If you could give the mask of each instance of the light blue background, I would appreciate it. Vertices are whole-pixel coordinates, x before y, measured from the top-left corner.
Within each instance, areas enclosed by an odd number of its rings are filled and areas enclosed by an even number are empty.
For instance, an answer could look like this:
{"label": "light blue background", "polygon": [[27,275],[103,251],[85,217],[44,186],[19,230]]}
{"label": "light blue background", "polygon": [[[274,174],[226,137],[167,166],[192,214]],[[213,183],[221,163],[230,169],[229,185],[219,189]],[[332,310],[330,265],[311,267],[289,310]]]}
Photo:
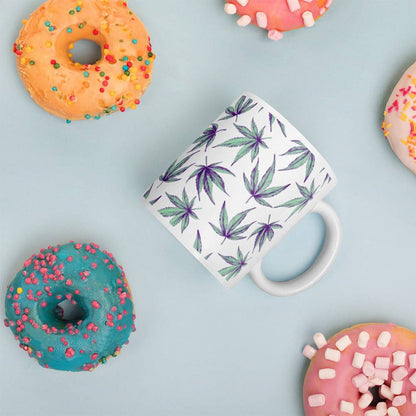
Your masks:
{"label": "light blue background", "polygon": [[[11,48],[20,27],[20,21],[41,4],[36,0],[13,2],[1,0],[1,50],[0,253],[1,315],[6,286],[27,257],[45,245],[71,240],[94,241],[113,252],[125,269],[132,288],[138,314],[138,330],[120,356],[90,374],[74,374],[43,370],[20,349],[7,328],[0,328],[0,415],[40,415],[249,416],[302,415],[301,387],[307,363],[300,351],[318,329],[329,336],[342,328],[365,321],[390,321],[415,329],[415,177],[396,160],[380,130],[383,107],[396,81],[416,58],[415,0],[338,0],[313,29],[286,34],[280,43],[269,42],[262,29],[237,27],[234,17],[224,14],[222,0],[172,1],[130,0],[130,7],[146,22],[157,55],[153,83],[144,98],[140,110],[113,115],[98,122],[79,122],[69,125],[49,115],[31,101],[17,75]],[[341,251],[331,272],[315,287],[293,298],[279,299],[265,295],[247,277],[234,290],[226,291],[147,211],[138,198],[157,175],[229,104],[244,90],[252,91],[277,108],[322,152],[338,175],[339,183],[328,199],[339,212],[345,233]],[[278,278],[293,276],[311,263],[321,244],[325,233],[320,218],[310,214],[266,260],[265,271]]]}

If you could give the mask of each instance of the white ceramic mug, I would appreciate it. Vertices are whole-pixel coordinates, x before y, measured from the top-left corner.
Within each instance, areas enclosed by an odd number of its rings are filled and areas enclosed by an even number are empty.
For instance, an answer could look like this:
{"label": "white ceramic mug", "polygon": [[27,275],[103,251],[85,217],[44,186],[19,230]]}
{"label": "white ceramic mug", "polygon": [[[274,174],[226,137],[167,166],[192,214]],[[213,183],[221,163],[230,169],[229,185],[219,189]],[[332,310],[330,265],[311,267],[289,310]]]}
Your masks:
{"label": "white ceramic mug", "polygon": [[[318,152],[288,121],[269,105],[253,94],[245,93],[223,112],[217,120],[198,137],[182,156],[175,160],[143,196],[146,205],[159,221],[225,286],[232,287],[248,273],[260,289],[274,296],[287,296],[303,291],[318,281],[326,273],[336,257],[342,234],[339,218],[331,206],[322,199],[336,186],[336,178],[330,166]],[[294,225],[310,212],[319,213],[324,219],[327,229],[325,243],[320,254],[309,269],[294,279],[283,282],[270,281],[263,273],[261,266],[263,258],[289,231]]]}

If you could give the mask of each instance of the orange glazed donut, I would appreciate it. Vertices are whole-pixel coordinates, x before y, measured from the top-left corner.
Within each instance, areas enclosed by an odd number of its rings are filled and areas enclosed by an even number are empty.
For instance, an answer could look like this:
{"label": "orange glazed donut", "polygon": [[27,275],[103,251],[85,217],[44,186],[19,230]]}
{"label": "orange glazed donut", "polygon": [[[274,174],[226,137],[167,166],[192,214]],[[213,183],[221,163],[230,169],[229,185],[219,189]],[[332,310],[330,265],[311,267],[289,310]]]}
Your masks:
{"label": "orange glazed donut", "polygon": [[306,416],[344,416],[348,415],[361,416],[416,416],[416,332],[391,324],[368,323],[360,325],[341,331],[327,342],[322,334],[315,334],[314,340],[319,350],[307,345],[304,350],[303,354],[312,360],[305,378],[304,389],[304,407]]}
{"label": "orange glazed donut", "polygon": [[332,4],[334,0],[226,0],[225,11],[228,14],[238,14],[240,17],[237,22],[239,26],[246,26],[251,23],[257,26],[268,30],[268,37],[273,40],[280,40],[283,36],[282,32],[297,29],[304,27],[310,27],[314,25],[316,20],[320,18],[329,8]]}
{"label": "orange glazed donut", "polygon": [[[68,120],[91,119],[99,119],[102,115],[129,108],[135,109],[151,80],[154,56],[146,28],[136,15],[128,8],[126,1],[116,0],[48,0],[43,4],[24,22],[13,49],[17,59],[17,66],[21,79],[35,102],[51,114]],[[74,47],[74,43],[82,39],[86,39],[96,42],[101,48],[101,59],[94,64],[83,65],[72,61],[70,50]]]}

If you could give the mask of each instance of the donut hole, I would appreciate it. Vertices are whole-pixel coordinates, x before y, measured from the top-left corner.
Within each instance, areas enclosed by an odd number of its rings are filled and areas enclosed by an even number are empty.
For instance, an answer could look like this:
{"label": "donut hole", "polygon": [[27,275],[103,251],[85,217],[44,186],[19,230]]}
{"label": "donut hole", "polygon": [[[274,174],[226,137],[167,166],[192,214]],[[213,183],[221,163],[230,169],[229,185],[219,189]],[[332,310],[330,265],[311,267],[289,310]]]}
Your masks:
{"label": "donut hole", "polygon": [[81,39],[73,44],[74,46],[71,50],[70,48],[68,52],[72,54],[71,59],[74,63],[78,63],[82,65],[94,64],[101,60],[102,56],[102,50],[100,45],[93,41],[89,39]]}
{"label": "donut hole", "polygon": [[386,399],[382,398],[379,393],[379,386],[375,386],[370,388],[369,387],[369,392],[371,393],[373,397],[373,401],[370,403],[369,407],[373,407],[376,408],[377,404],[381,402],[386,402]]}
{"label": "donut hole", "polygon": [[56,305],[55,310],[55,314],[57,319],[66,323],[70,323],[75,324],[84,318],[85,314],[84,310],[77,304],[75,300],[70,300],[66,299]]}

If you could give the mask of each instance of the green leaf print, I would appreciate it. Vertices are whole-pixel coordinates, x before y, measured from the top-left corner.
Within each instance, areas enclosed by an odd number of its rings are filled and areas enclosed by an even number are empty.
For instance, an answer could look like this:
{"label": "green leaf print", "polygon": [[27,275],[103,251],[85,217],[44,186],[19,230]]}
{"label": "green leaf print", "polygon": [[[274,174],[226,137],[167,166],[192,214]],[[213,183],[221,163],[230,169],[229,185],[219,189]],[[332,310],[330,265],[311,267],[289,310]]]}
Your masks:
{"label": "green leaf print", "polygon": [[255,122],[253,117],[251,124],[251,129],[241,125],[233,124],[243,137],[238,137],[230,139],[221,144],[213,147],[226,147],[230,148],[235,147],[241,147],[234,160],[232,164],[233,165],[239,160],[249,153],[250,153],[252,162],[259,154],[259,149],[264,148],[268,149],[268,145],[264,142],[272,137],[263,137],[264,133],[265,127],[264,127],[259,131],[258,127]]}
{"label": "green leaf print", "polygon": [[307,187],[297,184],[296,184],[301,195],[300,197],[291,200],[283,204],[276,206],[276,208],[282,207],[291,208],[295,208],[286,220],[290,218],[296,213],[304,208],[313,198],[319,187],[315,188],[314,179],[309,189]]}
{"label": "green leaf print", "polygon": [[312,152],[299,141],[295,140],[296,141],[292,141],[298,145],[298,146],[293,147],[280,156],[293,155],[299,155],[285,168],[279,170],[282,171],[291,170],[300,168],[302,165],[306,164],[306,170],[304,182],[306,182],[313,170],[315,165],[315,157]]}
{"label": "green leaf print", "polygon": [[230,170],[220,166],[221,162],[210,164],[208,165],[207,159],[205,160],[206,164],[204,165],[197,165],[195,170],[188,179],[187,182],[195,177],[195,184],[197,191],[199,200],[202,191],[205,191],[212,203],[215,204],[213,197],[213,189],[214,185],[223,192],[228,195],[225,187],[225,183],[221,175],[225,174],[235,176]]}
{"label": "green leaf print", "polygon": [[194,244],[194,249],[200,253],[202,252],[202,242],[200,232],[198,229],[197,232],[196,238]]}
{"label": "green leaf print", "polygon": [[215,139],[217,134],[222,131],[226,131],[223,129],[218,130],[218,124],[214,123],[215,124],[212,124],[210,128],[206,129],[200,137],[199,137],[193,142],[195,145],[191,150],[190,152],[192,152],[199,149],[204,146],[205,146],[205,152]]}
{"label": "green leaf print", "polygon": [[164,174],[159,177],[159,179],[162,183],[165,182],[170,183],[175,182],[180,180],[179,176],[185,172],[189,167],[193,165],[194,164],[187,165],[189,166],[184,166],[192,156],[196,154],[198,152],[196,152],[189,155],[185,157],[185,158],[178,162],[175,160],[168,168]]}
{"label": "green leaf print", "polygon": [[219,255],[229,266],[222,269],[217,272],[228,281],[237,275],[241,271],[243,267],[247,265],[248,258],[249,252],[244,256],[239,247],[238,248],[237,257],[227,256],[220,254]]}
{"label": "green leaf print", "polygon": [[289,187],[290,184],[283,186],[274,187],[268,188],[272,182],[275,173],[276,163],[276,158],[275,155],[272,164],[265,173],[259,183],[259,160],[256,165],[252,171],[250,177],[250,181],[243,173],[243,177],[246,189],[251,196],[247,201],[248,203],[252,197],[256,202],[264,206],[271,207],[271,205],[265,200],[273,197],[277,195]]}
{"label": "green leaf print", "polygon": [[242,96],[237,102],[235,106],[235,107],[230,106],[225,110],[226,116],[220,119],[220,120],[224,120],[236,117],[236,121],[238,120],[238,116],[250,110],[255,107],[258,103],[251,104],[254,102],[253,101],[250,97],[248,100],[246,96]]}
{"label": "green leaf print", "polygon": [[180,223],[181,223],[181,232],[183,233],[188,226],[190,221],[190,218],[195,219],[199,219],[195,212],[193,212],[197,209],[193,207],[196,197],[194,197],[190,202],[184,187],[181,199],[176,196],[166,193],[167,197],[173,205],[173,207],[167,207],[158,211],[164,217],[172,217],[170,224],[174,227]]}
{"label": "green leaf print", "polygon": [[270,243],[274,236],[274,231],[283,227],[277,222],[270,222],[270,215],[267,223],[257,223],[261,226],[252,232],[249,238],[256,236],[253,251],[258,247],[260,252],[267,238]]}
{"label": "green leaf print", "polygon": [[241,235],[248,230],[253,223],[248,224],[240,226],[246,217],[248,213],[256,208],[249,209],[241,212],[236,215],[229,221],[226,206],[226,202],[224,202],[221,209],[219,216],[219,227],[210,222],[210,224],[213,229],[219,236],[224,237],[223,244],[227,239],[232,240],[241,240],[247,237]]}

